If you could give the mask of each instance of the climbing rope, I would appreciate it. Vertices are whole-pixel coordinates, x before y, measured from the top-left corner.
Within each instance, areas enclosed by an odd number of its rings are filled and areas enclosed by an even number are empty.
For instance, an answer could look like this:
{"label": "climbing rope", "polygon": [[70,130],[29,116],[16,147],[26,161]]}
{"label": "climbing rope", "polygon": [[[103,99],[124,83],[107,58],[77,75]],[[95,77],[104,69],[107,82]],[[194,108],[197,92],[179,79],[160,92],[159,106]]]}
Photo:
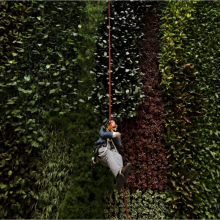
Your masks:
{"label": "climbing rope", "polygon": [[109,121],[111,121],[111,48],[110,33],[110,0],[108,0],[108,7],[109,23],[109,27],[108,25],[109,31]]}
{"label": "climbing rope", "polygon": [[[111,46],[110,35],[111,37],[110,32],[110,0],[108,0],[108,7],[109,23],[109,27],[108,25],[109,31],[109,121],[111,121]],[[129,220],[128,212],[127,207],[126,199],[125,195],[124,186],[122,186],[124,199],[125,206],[127,219]]]}
{"label": "climbing rope", "polygon": [[122,186],[123,192],[124,200],[126,211],[126,215],[128,220],[129,220],[128,212],[127,207],[126,199],[125,195],[124,186]]}

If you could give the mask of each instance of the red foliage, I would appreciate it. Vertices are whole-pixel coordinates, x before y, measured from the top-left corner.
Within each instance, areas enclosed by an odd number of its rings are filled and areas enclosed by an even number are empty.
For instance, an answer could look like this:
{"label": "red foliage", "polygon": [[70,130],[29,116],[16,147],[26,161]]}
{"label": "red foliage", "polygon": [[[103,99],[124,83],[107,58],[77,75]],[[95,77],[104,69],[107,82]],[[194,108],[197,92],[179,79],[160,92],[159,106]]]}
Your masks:
{"label": "red foliage", "polygon": [[157,54],[159,51],[159,42],[157,38],[159,27],[159,22],[156,11],[157,11],[157,3],[154,3],[152,13],[148,13],[144,18],[144,24],[143,29],[144,35],[141,42],[142,48],[142,55],[140,59],[140,63],[143,74],[144,73],[142,81],[143,83],[143,89],[145,96],[144,103],[138,107],[137,116],[121,123],[119,125],[121,129],[123,148],[119,151],[122,155],[125,164],[131,161],[132,165],[131,172],[126,184],[133,193],[138,189],[142,189],[147,188],[163,190],[167,189],[167,162],[165,144],[163,136],[164,132],[164,125],[162,120],[164,119],[164,105],[162,101],[162,92],[160,88],[161,77],[159,73],[159,64]]}

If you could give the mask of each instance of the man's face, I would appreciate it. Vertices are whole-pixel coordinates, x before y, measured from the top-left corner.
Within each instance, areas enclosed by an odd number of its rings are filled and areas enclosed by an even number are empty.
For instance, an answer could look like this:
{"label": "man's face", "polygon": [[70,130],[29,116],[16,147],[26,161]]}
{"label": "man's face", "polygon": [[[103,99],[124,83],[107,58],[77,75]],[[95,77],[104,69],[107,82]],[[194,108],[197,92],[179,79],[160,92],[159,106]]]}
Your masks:
{"label": "man's face", "polygon": [[116,126],[116,124],[114,120],[111,120],[110,123],[114,129]]}

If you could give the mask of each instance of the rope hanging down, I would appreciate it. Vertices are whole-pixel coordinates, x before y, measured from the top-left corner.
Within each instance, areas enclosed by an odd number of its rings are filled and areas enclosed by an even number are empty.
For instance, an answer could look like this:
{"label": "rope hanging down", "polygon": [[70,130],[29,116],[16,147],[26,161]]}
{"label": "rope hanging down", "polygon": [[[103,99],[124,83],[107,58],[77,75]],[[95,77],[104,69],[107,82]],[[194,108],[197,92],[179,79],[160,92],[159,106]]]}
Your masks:
{"label": "rope hanging down", "polygon": [[110,33],[110,0],[108,0],[108,6],[109,22],[109,27],[108,25],[109,29],[109,121],[111,121],[111,48]]}
{"label": "rope hanging down", "polygon": [[[110,0],[108,0],[108,7],[109,23],[109,27],[108,25],[109,31],[109,121],[111,121],[111,46],[110,35],[111,37],[110,32]],[[126,199],[125,195],[124,186],[122,186],[124,199],[125,206],[127,219],[129,220],[128,212],[127,208]]]}
{"label": "rope hanging down", "polygon": [[126,211],[126,215],[128,220],[129,220],[128,212],[127,207],[126,199],[125,195],[124,186],[122,186],[123,192],[124,200]]}

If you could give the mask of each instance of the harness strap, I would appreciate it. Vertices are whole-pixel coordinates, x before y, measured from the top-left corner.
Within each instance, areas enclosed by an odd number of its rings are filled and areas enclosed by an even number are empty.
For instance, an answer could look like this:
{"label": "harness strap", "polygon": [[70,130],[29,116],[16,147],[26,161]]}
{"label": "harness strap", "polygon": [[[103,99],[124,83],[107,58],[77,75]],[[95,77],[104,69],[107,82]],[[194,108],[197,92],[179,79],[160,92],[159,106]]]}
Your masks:
{"label": "harness strap", "polygon": [[[112,143],[114,147],[115,151],[116,150],[118,149],[116,148],[114,143],[112,139],[111,141],[109,138],[106,140]],[[109,142],[107,142],[107,143],[108,143]]]}
{"label": "harness strap", "polygon": [[104,154],[107,150],[107,145],[105,151],[100,154],[97,155],[101,157],[103,154],[104,156]]}

